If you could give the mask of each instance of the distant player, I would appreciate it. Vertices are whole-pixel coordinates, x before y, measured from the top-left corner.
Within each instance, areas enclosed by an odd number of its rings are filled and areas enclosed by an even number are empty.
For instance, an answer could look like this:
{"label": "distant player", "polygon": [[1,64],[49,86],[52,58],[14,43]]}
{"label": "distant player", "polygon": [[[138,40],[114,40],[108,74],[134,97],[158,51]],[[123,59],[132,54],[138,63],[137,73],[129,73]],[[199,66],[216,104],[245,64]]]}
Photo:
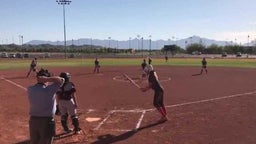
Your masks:
{"label": "distant player", "polygon": [[147,74],[144,70],[147,65],[146,60],[147,59],[143,59],[143,61],[141,65],[142,71],[142,78],[146,77]]}
{"label": "distant player", "polygon": [[149,56],[148,60],[148,64],[151,65],[152,64],[152,60]]}
{"label": "distant player", "polygon": [[166,54],[165,56],[165,62],[169,61],[168,60],[168,56]]}
{"label": "distant player", "polygon": [[92,72],[97,73],[101,72],[99,71],[100,67],[99,61],[97,57],[94,62],[94,71]]}
{"label": "distant player", "polygon": [[207,72],[207,62],[205,58],[206,57],[204,57],[201,62],[202,64],[202,66],[200,74],[204,73],[203,72],[204,69],[207,75],[208,70]]}
{"label": "distant player", "polygon": [[141,91],[145,92],[150,89],[153,89],[154,91],[154,97],[153,104],[162,116],[160,120],[161,121],[166,121],[168,120],[167,115],[166,109],[164,105],[164,90],[159,81],[157,74],[153,69],[153,67],[152,65],[148,65],[145,69],[145,70],[148,74],[148,86],[141,88]]}
{"label": "distant player", "polygon": [[29,76],[32,71],[35,72],[36,72],[37,60],[37,58],[34,58],[31,62],[29,72],[28,70],[27,77],[29,77]]}

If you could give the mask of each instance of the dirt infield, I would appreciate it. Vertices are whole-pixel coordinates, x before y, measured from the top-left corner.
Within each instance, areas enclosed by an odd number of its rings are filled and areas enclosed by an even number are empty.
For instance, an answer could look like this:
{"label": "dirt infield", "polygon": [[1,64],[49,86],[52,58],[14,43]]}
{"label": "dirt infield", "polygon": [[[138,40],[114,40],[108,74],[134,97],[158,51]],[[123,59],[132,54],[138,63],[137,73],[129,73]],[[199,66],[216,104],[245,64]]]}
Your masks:
{"label": "dirt infield", "polygon": [[[131,66],[129,67],[101,67],[101,74],[92,74],[93,67],[48,69],[55,74],[66,71],[71,73],[72,79],[77,88],[77,93],[79,104],[79,118],[83,132],[81,135],[61,135],[62,131],[60,123],[60,117],[56,116],[58,137],[53,142],[57,144],[68,143],[81,143],[104,144],[116,143],[129,144],[202,144],[256,144],[256,78],[255,76],[256,69],[226,68],[216,68],[210,67],[207,74],[199,75],[200,67],[180,67],[156,66],[154,67],[158,74],[161,82],[165,89],[165,103],[170,120],[164,123],[158,122],[160,116],[153,107],[153,91],[143,93],[123,77],[124,72],[138,84],[142,86],[147,84],[146,80],[140,81],[140,67]],[[28,131],[28,101],[26,93],[26,87],[35,83],[35,76],[25,77],[27,71],[22,70],[0,71],[0,107],[1,111],[0,120],[0,144],[19,143],[28,143],[29,138]],[[97,121],[88,121],[88,118],[101,118]]]}

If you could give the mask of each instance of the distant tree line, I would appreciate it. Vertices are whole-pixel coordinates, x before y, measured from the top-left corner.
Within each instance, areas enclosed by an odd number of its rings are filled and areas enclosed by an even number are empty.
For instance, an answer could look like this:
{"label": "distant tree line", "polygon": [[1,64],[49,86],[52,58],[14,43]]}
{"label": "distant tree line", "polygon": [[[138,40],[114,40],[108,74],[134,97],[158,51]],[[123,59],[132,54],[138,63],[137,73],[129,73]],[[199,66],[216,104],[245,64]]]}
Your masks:
{"label": "distant tree line", "polygon": [[[26,45],[28,44],[22,45],[10,44],[8,45],[0,45],[0,51],[3,52],[65,52],[65,51],[69,53],[134,53],[134,50],[132,49],[109,48],[100,46],[92,45],[84,45],[80,46],[74,45],[70,45],[65,48],[63,45],[52,45],[48,44],[32,45]],[[245,46],[235,45],[219,46],[215,44],[209,45],[211,46],[206,46],[200,43],[195,43],[193,44],[187,45],[185,49],[182,48],[176,45],[166,45],[160,50],[152,50],[144,49],[136,50],[136,52],[155,52],[159,51],[163,54],[170,54],[174,55],[178,53],[184,53],[191,54],[194,52],[199,52],[203,54],[220,54],[224,52],[228,54],[235,54],[239,52],[243,53],[252,54],[256,54],[256,46]]]}
{"label": "distant tree line", "polygon": [[122,49],[108,48],[100,46],[90,45],[81,45],[83,46],[70,45],[65,48],[63,45],[52,45],[48,44],[32,45],[28,45],[26,44],[21,46],[21,45],[10,44],[8,45],[0,45],[0,51],[3,52],[65,52],[65,51],[69,53],[122,53],[127,53],[133,51],[130,49]]}
{"label": "distant tree line", "polygon": [[225,52],[225,53],[230,54],[235,54],[239,52],[249,54],[256,54],[256,46],[245,46],[235,45],[219,46],[215,44],[213,44],[209,46],[206,47],[205,45],[199,43],[195,43],[187,46],[185,50],[181,48],[176,45],[165,45],[163,49],[162,47],[162,51],[166,53],[167,54],[168,52],[172,54],[181,53],[193,54],[193,52],[199,52],[203,54],[221,54]]}

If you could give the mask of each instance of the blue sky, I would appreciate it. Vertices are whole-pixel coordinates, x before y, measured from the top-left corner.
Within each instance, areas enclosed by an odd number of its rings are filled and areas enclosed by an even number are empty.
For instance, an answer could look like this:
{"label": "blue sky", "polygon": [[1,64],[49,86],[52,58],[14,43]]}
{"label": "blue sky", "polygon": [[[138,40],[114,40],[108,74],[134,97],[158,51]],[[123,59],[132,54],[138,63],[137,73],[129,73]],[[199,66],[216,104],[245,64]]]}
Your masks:
{"label": "blue sky", "polygon": [[[135,38],[139,35],[147,40],[151,34],[151,40],[166,39],[183,39],[194,35],[210,39],[231,41],[239,43],[247,43],[249,34],[249,41],[256,39],[256,17],[255,10],[256,0],[72,0],[71,4],[66,6],[66,31],[68,40],[82,38],[105,39],[111,38],[117,40],[128,40],[130,37]],[[63,12],[62,6],[57,4],[55,0],[1,0],[0,9],[0,44],[4,43],[13,43],[20,44],[19,34],[23,36],[24,43],[33,40],[63,41]]]}

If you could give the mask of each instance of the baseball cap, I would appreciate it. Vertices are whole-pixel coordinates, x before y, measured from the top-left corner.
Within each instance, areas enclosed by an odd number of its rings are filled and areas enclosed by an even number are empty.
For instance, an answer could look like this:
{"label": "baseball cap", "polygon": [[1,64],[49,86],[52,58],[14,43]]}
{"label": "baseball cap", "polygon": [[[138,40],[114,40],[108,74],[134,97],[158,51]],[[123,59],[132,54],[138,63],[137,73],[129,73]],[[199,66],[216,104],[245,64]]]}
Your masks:
{"label": "baseball cap", "polygon": [[41,70],[37,72],[37,77],[40,76],[51,77],[51,75],[47,69],[45,69],[41,68]]}

